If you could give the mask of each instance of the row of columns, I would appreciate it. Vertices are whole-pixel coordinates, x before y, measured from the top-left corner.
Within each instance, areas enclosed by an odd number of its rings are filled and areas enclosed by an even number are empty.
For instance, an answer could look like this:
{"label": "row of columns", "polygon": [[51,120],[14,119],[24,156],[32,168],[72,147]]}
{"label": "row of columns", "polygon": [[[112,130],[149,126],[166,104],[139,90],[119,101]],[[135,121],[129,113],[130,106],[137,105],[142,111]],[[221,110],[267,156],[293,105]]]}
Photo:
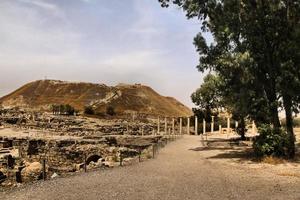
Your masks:
{"label": "row of columns", "polygon": [[[198,118],[199,117],[195,116],[195,135],[198,135]],[[190,134],[190,118],[187,118],[187,134]],[[230,130],[230,118],[227,118],[227,131],[229,134]],[[211,132],[214,132],[214,116],[212,116],[211,128]],[[203,120],[203,132],[205,135],[206,131],[206,122],[204,118]],[[222,128],[221,124],[220,126],[219,124],[219,130],[223,129]],[[236,127],[238,126],[236,121]]]}
{"label": "row of columns", "polygon": [[[169,130],[169,134],[171,134],[171,132],[174,136],[175,132],[175,118],[172,118],[172,133],[171,130]],[[164,133],[166,134],[168,130],[168,125],[167,118],[165,118],[164,121]],[[179,121],[179,133],[181,136],[182,132],[182,118],[180,118]],[[158,116],[157,127],[157,133],[159,136],[160,132],[160,119]]]}
{"label": "row of columns", "polygon": [[[183,133],[183,131],[182,118],[179,118],[179,134],[182,135]],[[169,134],[175,134],[175,118],[172,118],[172,130],[173,131],[169,130]],[[199,117],[195,116],[195,135],[198,135],[198,118]],[[168,131],[168,122],[166,117],[164,120],[164,131],[166,135]],[[190,117],[188,117],[187,120],[187,133],[189,136],[190,132]],[[230,133],[231,129],[230,128],[230,119],[228,116],[227,121],[227,133]],[[161,131],[160,128],[160,119],[158,116],[157,128],[157,132],[159,135]],[[214,116],[212,116],[211,128],[211,132],[214,132]],[[206,131],[206,122],[204,118],[203,120],[203,132],[205,135]],[[252,128],[253,126],[252,130],[253,134],[256,130],[255,129],[255,124],[253,120]],[[221,134],[222,128],[222,127],[223,126],[219,125],[219,130]],[[238,123],[236,120],[235,125],[236,129],[238,127]]]}

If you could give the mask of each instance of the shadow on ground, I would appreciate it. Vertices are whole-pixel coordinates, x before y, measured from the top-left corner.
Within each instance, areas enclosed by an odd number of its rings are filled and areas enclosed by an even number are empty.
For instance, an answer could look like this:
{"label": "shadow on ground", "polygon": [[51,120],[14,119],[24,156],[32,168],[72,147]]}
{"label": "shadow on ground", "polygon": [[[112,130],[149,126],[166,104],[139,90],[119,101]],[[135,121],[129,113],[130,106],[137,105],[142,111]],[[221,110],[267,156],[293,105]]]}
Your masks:
{"label": "shadow on ground", "polygon": [[245,145],[242,141],[235,139],[234,140],[230,139],[218,139],[214,140],[211,140],[207,142],[202,140],[201,142],[202,146],[189,149],[191,151],[201,152],[216,151],[216,153],[214,154],[210,154],[211,156],[205,158],[208,159],[225,159],[232,160],[232,162],[238,163],[242,163],[246,162],[249,164],[266,163],[275,165],[280,164],[286,163],[295,164],[300,164],[300,144],[297,144],[297,150],[298,148],[297,154],[295,158],[291,160],[282,159],[278,158],[274,158],[274,160],[270,159],[260,158],[256,157],[251,146],[252,145]]}
{"label": "shadow on ground", "polygon": [[239,159],[234,161],[236,162],[247,161],[253,161],[255,157],[254,158],[253,152],[249,149],[245,149],[230,147],[212,147],[207,146],[203,147],[198,147],[190,149],[188,150],[200,152],[209,151],[225,151],[221,153],[217,153],[216,155],[214,155],[206,158],[209,159]]}

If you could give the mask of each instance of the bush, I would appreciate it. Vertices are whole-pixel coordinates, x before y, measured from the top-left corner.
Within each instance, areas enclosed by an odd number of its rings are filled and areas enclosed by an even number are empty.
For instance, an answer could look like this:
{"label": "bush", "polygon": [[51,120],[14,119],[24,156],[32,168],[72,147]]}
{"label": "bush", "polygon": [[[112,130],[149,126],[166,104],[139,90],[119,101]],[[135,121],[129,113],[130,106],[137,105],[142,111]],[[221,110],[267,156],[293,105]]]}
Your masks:
{"label": "bush", "polygon": [[287,135],[284,130],[280,129],[278,130],[273,128],[272,129],[270,125],[262,125],[258,130],[260,134],[254,141],[253,146],[254,151],[257,156],[260,157],[267,156],[271,156],[282,157],[287,155],[288,139]]}
{"label": "bush", "polygon": [[51,105],[51,107],[53,114],[58,114],[63,115],[61,114],[68,115],[74,115],[75,111],[74,107],[70,106],[72,105],[66,104],[62,104],[58,105],[55,104]]}
{"label": "bush", "polygon": [[92,106],[86,106],[84,109],[84,113],[88,115],[94,115],[95,113],[95,112]]}
{"label": "bush", "polygon": [[74,115],[75,111],[74,107],[70,106],[72,105],[66,104],[64,107],[65,111],[64,109],[66,115]]}

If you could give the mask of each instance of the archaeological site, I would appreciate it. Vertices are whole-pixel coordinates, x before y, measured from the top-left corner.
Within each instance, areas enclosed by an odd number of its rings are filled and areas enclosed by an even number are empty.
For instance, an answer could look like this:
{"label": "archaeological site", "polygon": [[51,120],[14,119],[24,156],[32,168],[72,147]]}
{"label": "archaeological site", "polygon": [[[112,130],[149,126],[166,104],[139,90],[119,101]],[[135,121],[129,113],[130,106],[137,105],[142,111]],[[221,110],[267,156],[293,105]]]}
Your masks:
{"label": "archaeological site", "polygon": [[[103,85],[46,80],[27,84],[16,91],[0,99],[2,107],[0,111],[0,164],[2,186],[9,187],[19,185],[23,183],[52,178],[97,168],[111,168],[122,165],[127,165],[133,162],[141,161],[153,157],[157,151],[171,141],[183,134],[183,123],[182,118],[190,115],[191,111],[174,99],[161,96],[150,88],[139,85],[121,85],[114,88]],[[113,114],[108,111],[106,107],[113,107]],[[87,107],[93,110],[93,114],[87,113]],[[68,106],[72,108],[72,113],[67,113]],[[130,108],[136,108],[141,110],[130,110]],[[119,102],[126,102],[122,106]],[[85,93],[79,93],[84,89]],[[90,102],[84,106],[85,102]]]}
{"label": "archaeological site", "polygon": [[0,0],[0,200],[300,200],[300,0]]}

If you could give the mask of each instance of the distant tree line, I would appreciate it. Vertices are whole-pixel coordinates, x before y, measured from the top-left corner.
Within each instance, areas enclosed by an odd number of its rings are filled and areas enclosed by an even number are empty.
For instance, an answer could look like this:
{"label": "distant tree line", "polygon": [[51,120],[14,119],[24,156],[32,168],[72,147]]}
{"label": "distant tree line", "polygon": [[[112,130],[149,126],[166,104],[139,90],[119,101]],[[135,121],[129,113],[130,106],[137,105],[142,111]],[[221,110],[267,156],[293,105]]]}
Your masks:
{"label": "distant tree line", "polygon": [[[104,115],[101,113],[96,113],[95,108],[94,110],[93,106],[92,106],[88,105],[90,106],[85,106],[84,110],[84,114],[89,115]],[[114,107],[110,105],[109,104],[106,108],[106,110],[105,114],[111,116],[117,115],[116,114]]]}
{"label": "distant tree line", "polygon": [[52,106],[51,104],[52,113],[55,115],[73,115],[79,112],[75,110],[75,108],[68,104],[53,104]]}

